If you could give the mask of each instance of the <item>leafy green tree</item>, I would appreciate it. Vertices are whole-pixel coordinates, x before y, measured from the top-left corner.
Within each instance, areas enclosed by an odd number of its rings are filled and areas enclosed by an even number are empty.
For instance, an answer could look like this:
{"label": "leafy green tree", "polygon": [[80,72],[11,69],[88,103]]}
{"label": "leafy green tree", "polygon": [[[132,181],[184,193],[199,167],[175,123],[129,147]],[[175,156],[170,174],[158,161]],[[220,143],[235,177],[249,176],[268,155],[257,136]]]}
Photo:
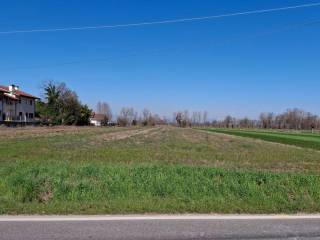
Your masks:
{"label": "leafy green tree", "polygon": [[60,94],[59,85],[54,84],[53,82],[49,82],[44,88],[44,92],[47,106],[46,111],[48,118],[48,122],[54,124],[58,124],[62,123],[60,121],[59,112],[61,107],[60,104],[59,97],[60,99]]}
{"label": "leafy green tree", "polygon": [[68,88],[64,83],[57,84],[52,82],[48,82],[44,87],[45,102],[39,102],[38,107],[39,115],[43,121],[48,122],[46,123],[57,125],[57,124],[70,125],[88,125],[91,114],[91,109],[89,109],[87,105],[83,105],[80,101],[76,93]]}
{"label": "leafy green tree", "polygon": [[80,111],[80,117],[79,115],[77,122],[78,120],[77,125],[89,125],[90,123],[90,121],[89,120],[92,113],[92,110],[86,105],[82,105]]}

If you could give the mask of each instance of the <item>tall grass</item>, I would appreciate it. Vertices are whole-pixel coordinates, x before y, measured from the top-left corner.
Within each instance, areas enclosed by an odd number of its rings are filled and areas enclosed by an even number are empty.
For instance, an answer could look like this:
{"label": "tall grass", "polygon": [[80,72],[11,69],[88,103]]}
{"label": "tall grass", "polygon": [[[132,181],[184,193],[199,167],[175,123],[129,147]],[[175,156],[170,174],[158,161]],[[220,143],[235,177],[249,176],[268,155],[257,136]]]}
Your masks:
{"label": "tall grass", "polygon": [[206,213],[212,212],[221,213],[281,213],[320,212],[320,177],[313,175],[294,174],[284,173],[280,174],[263,172],[245,171],[229,171],[204,167],[151,165],[107,165],[100,163],[87,163],[51,162],[47,164],[28,163],[19,161],[0,168],[0,214],[7,214],[22,213],[59,214],[128,213],[144,213],[148,212],[167,213],[185,213],[189,212]]}

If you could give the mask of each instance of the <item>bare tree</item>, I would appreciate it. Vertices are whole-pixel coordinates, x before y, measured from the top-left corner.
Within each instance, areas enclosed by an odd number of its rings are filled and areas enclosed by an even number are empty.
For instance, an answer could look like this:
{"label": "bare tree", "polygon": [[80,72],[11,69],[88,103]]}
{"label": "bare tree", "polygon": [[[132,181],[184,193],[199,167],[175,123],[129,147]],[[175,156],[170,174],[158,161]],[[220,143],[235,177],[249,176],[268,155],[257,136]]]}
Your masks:
{"label": "bare tree", "polygon": [[138,112],[134,111],[133,110],[133,114],[131,124],[134,126],[138,125]]}
{"label": "bare tree", "polygon": [[241,128],[254,128],[255,126],[255,121],[253,120],[251,120],[247,117],[244,118],[239,120],[238,122],[238,126]]}
{"label": "bare tree", "polygon": [[201,115],[202,115],[201,112],[196,111],[192,113],[192,116],[190,122],[191,120],[192,125],[199,126],[201,123],[201,118],[202,120]]}
{"label": "bare tree", "polygon": [[230,117],[232,116],[228,116],[222,121],[216,121],[211,124],[217,127],[227,127],[225,128],[233,127],[248,128],[246,127],[253,128],[262,128],[267,129],[276,128],[280,129],[311,130],[313,133],[315,129],[320,129],[320,118],[316,115],[305,111],[300,109],[294,108],[296,109],[289,109],[285,112],[277,115],[273,113],[261,113],[258,120],[251,120],[247,118],[237,120],[237,119]]}
{"label": "bare tree", "polygon": [[181,112],[177,112],[176,114],[175,112],[175,118],[177,123],[179,127],[182,127],[183,115]]}
{"label": "bare tree", "polygon": [[142,124],[145,126],[154,126],[156,123],[155,119],[151,112],[148,109],[144,109],[142,112]]}
{"label": "bare tree", "polygon": [[203,120],[203,125],[206,126],[208,122],[208,113],[209,112],[205,111],[203,113],[202,122]]}
{"label": "bare tree", "polygon": [[102,103],[99,101],[96,106],[96,112],[100,114],[102,113]]}
{"label": "bare tree", "polygon": [[96,109],[97,113],[100,114],[104,114],[106,117],[107,122],[111,121],[112,119],[112,112],[110,107],[108,103],[104,102],[100,102],[100,100],[97,104]]}
{"label": "bare tree", "polygon": [[133,108],[131,108],[123,107],[120,112],[117,119],[119,126],[130,126],[133,122],[136,116],[136,113]]}
{"label": "bare tree", "polygon": [[184,127],[191,126],[191,122],[189,118],[189,114],[188,110],[186,110],[182,112],[180,111],[176,113],[175,114],[175,119],[179,127]]}
{"label": "bare tree", "polygon": [[183,127],[191,126],[191,122],[189,116],[189,111],[187,110],[185,110],[183,114]]}
{"label": "bare tree", "polygon": [[234,120],[229,114],[224,120],[224,127],[228,128],[232,127],[230,128],[234,128],[235,123],[234,125]]}

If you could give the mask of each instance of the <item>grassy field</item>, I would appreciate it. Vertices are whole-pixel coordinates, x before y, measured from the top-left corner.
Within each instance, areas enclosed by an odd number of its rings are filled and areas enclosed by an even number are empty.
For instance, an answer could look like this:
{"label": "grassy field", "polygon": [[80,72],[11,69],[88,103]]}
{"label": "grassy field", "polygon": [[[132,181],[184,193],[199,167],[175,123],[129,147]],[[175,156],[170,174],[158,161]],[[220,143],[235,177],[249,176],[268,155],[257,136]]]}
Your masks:
{"label": "grassy field", "polygon": [[249,130],[227,129],[210,129],[208,130],[219,133],[223,133],[237,136],[254,138],[259,139],[266,141],[275,142],[284,144],[293,145],[305,148],[310,148],[320,150],[320,134],[305,133],[303,132],[299,133],[295,132],[281,132],[277,131]]}
{"label": "grassy field", "polygon": [[205,213],[275,213],[320,212],[320,152],[312,149],[268,142],[193,129],[182,129],[170,127],[142,128],[121,128],[57,127],[53,128],[0,129],[0,214],[25,214],[29,213],[46,214],[64,214],[143,213],[188,213],[194,212]]}

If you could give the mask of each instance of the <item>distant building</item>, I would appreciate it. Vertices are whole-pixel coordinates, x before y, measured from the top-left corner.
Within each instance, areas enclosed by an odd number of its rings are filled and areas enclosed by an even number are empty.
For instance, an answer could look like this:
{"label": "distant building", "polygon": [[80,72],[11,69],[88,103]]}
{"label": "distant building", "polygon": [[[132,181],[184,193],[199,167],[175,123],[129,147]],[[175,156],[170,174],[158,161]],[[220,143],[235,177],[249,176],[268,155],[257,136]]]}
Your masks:
{"label": "distant building", "polygon": [[104,114],[100,114],[92,113],[91,117],[90,118],[90,124],[96,126],[100,126],[108,124],[107,121],[107,116]]}
{"label": "distant building", "polygon": [[35,100],[39,98],[27,93],[20,90],[18,86],[15,85],[5,86],[0,85],[0,122],[24,122],[26,123],[33,122],[35,117]]}

